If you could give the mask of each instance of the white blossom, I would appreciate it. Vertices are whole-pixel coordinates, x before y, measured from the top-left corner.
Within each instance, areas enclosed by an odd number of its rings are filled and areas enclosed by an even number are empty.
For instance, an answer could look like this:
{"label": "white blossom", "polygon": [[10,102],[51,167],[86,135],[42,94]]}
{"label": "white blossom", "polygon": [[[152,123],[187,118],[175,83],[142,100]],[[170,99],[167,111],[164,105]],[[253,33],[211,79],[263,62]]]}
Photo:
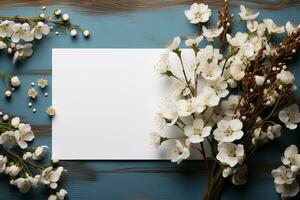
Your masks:
{"label": "white blossom", "polygon": [[50,167],[46,168],[46,169],[42,171],[41,178],[41,182],[42,182],[47,185],[51,185],[49,184],[54,183],[58,182],[61,176],[64,169],[62,168],[64,167],[58,167],[58,168],[54,170],[53,167]]}
{"label": "white blossom", "polygon": [[295,172],[297,172],[300,168],[300,153],[299,155],[297,146],[293,145],[289,145],[291,146],[287,147],[285,151],[284,150],[284,155],[281,159],[283,164],[286,165],[290,166],[292,171]]}
{"label": "white blossom", "polygon": [[220,100],[220,98],[216,93],[214,89],[208,86],[206,86],[205,88],[204,86],[203,92],[197,96],[197,101],[198,101],[200,105],[198,110],[197,112],[201,113],[202,111],[200,110],[204,110],[207,107],[213,107],[218,105]]}
{"label": "white blossom", "polygon": [[179,140],[176,140],[176,145],[173,149],[172,147],[171,154],[171,159],[172,157],[171,161],[173,162],[177,162],[177,164],[181,163],[182,161],[182,160],[186,159],[190,156],[190,152],[188,148],[183,145]]}
{"label": "white blossom", "polygon": [[229,70],[230,74],[234,79],[234,80],[238,81],[243,80],[241,79],[245,76],[245,72],[244,71],[246,67],[244,63],[240,60],[239,59],[235,59],[232,63]]}
{"label": "white blossom", "polygon": [[32,153],[31,152],[27,152],[23,154],[22,159],[26,161],[32,158]]}
{"label": "white blossom", "polygon": [[162,102],[160,106],[160,111],[162,115],[165,119],[170,121],[170,125],[174,124],[177,120],[179,116],[178,112],[177,111],[177,107],[175,102],[169,98],[165,98]]}
{"label": "white blossom", "polygon": [[275,184],[276,191],[281,194],[281,195],[283,199],[287,197],[293,197],[297,195],[299,191],[299,184],[296,180],[294,181],[290,184]]}
{"label": "white blossom", "polygon": [[285,28],[287,33],[289,34],[287,35],[290,35],[296,31],[298,27],[299,29],[300,27],[300,25],[297,26],[293,25],[289,20],[286,24]]}
{"label": "white blossom", "polygon": [[204,25],[202,26],[203,36],[205,36],[208,41],[214,41],[214,38],[218,37],[223,31],[224,29],[223,27],[217,28],[219,27],[213,27],[209,29],[207,28]]}
{"label": "white blossom", "polygon": [[27,42],[32,41],[34,38],[33,34],[30,31],[30,25],[27,23],[22,23],[24,24],[17,23],[12,26],[13,31],[12,38],[11,36],[12,41],[16,43],[20,41],[20,39],[21,39]]}
{"label": "white blossom", "polygon": [[292,84],[295,78],[294,76],[290,71],[282,70],[281,72],[276,75],[276,78],[285,84]]}
{"label": "white blossom", "polygon": [[180,36],[179,38],[178,36],[174,38],[171,43],[167,45],[167,47],[170,51],[174,51],[174,50],[178,49],[179,46],[181,41]]}
{"label": "white blossom", "polygon": [[150,141],[151,145],[155,147],[159,147],[161,145],[162,139],[161,135],[157,132],[151,132],[150,135]]}
{"label": "white blossom", "polygon": [[225,81],[223,77],[220,77],[215,80],[207,82],[209,83],[209,84],[215,91],[220,98],[225,97],[229,94],[229,91],[227,89],[228,85],[226,81]]}
{"label": "white blossom", "polygon": [[43,35],[48,35],[50,31],[50,26],[49,28],[48,24],[46,24],[40,21],[41,22],[38,22],[36,26],[31,30],[31,32],[36,39],[42,39]]}
{"label": "white blossom", "polygon": [[6,131],[0,135],[0,144],[4,144],[12,146],[16,144],[15,135],[16,134],[12,131]]}
{"label": "white blossom", "polygon": [[18,128],[19,129],[15,131],[15,137],[17,144],[21,147],[19,148],[24,149],[28,147],[28,146],[27,142],[32,141],[34,139],[34,135],[31,129],[31,126],[28,124],[21,123]]}
{"label": "white blossom", "polygon": [[299,109],[298,105],[294,104],[292,105],[287,107],[279,112],[279,118],[286,126],[288,128],[292,130],[297,128],[297,123],[299,123],[300,121],[300,116]]}
{"label": "white blossom", "polygon": [[254,20],[251,20],[247,21],[247,28],[251,33],[255,32],[258,28],[258,22]]}
{"label": "white blossom", "polygon": [[7,20],[5,20],[1,22],[0,25],[0,37],[4,38],[7,37],[11,37],[13,33],[13,27],[15,23],[15,22]]}
{"label": "white blossom", "polygon": [[184,80],[178,79],[172,79],[172,84],[171,86],[173,95],[177,97],[181,95],[185,96],[189,95],[191,91],[190,90],[187,86],[186,82]]}
{"label": "white blossom", "polygon": [[225,115],[229,117],[233,117],[234,114],[239,115],[240,115],[240,113],[238,107],[241,102],[240,96],[238,95],[230,95],[227,100],[222,101],[221,103],[221,107]]}
{"label": "white blossom", "polygon": [[169,54],[168,52],[164,52],[166,53],[162,54],[160,59],[154,66],[155,71],[159,73],[159,74],[163,74],[167,72],[168,71],[169,63]]}
{"label": "white blossom", "polygon": [[280,137],[281,135],[281,126],[282,125],[276,124],[272,126],[268,126],[268,127],[266,131],[266,135],[268,139],[273,140],[276,138]]}
{"label": "white blossom", "polygon": [[163,129],[166,124],[166,121],[163,116],[162,113],[157,113],[155,116],[154,121],[155,125],[160,129]]}
{"label": "white blossom", "polygon": [[38,176],[34,178],[30,176],[25,177],[27,178],[19,178],[15,180],[11,181],[12,186],[13,185],[16,185],[22,193],[26,193],[32,188],[37,188],[39,180],[39,176]]}
{"label": "white blossom", "polygon": [[20,173],[21,169],[21,168],[16,165],[12,165],[7,167],[6,166],[5,173],[6,174],[7,174],[12,177],[15,177]]}
{"label": "white blossom", "polygon": [[219,161],[230,166],[230,167],[234,167],[237,164],[243,161],[244,157],[244,149],[243,145],[239,144],[237,145],[233,143],[229,143],[225,142],[223,143],[219,143],[218,146],[218,153],[216,157]]}
{"label": "white blossom", "polygon": [[176,104],[177,108],[177,113],[178,111],[179,116],[184,117],[188,116],[195,112],[196,110],[196,108],[193,100],[189,99],[188,100],[183,99],[179,100]]}
{"label": "white blossom", "polygon": [[256,85],[258,86],[262,86],[265,81],[265,77],[263,76],[255,75],[254,77]]}
{"label": "white blossom", "polygon": [[203,36],[201,35],[199,36],[197,36],[193,38],[189,38],[185,41],[185,45],[188,47],[192,47],[194,44],[197,48],[199,44],[203,39]]}
{"label": "white blossom", "polygon": [[185,15],[192,24],[204,23],[208,21],[211,15],[211,10],[207,7],[209,6],[202,3],[198,4],[199,3],[193,3],[190,8],[190,10],[186,10],[185,13]]}
{"label": "white blossom", "polygon": [[10,81],[12,86],[14,87],[18,87],[20,84],[20,80],[18,76],[14,76],[12,77],[11,77]]}
{"label": "white blossom", "polygon": [[220,142],[233,142],[233,141],[241,139],[244,133],[243,133],[242,129],[243,125],[241,121],[238,119],[234,119],[232,120],[222,120],[217,123],[217,127],[214,131],[213,134],[215,139]]}
{"label": "white blossom", "polygon": [[234,37],[230,37],[232,36],[230,34],[226,34],[226,37],[229,44],[235,47],[239,47],[244,45],[248,39],[248,35],[247,33],[237,32]]}
{"label": "white blossom", "polygon": [[201,64],[199,69],[201,73],[201,76],[205,79],[210,81],[214,81],[221,77],[222,70],[217,63],[212,62],[210,63],[206,63],[202,65]]}
{"label": "white blossom", "polygon": [[290,168],[286,168],[285,166],[281,166],[278,168],[271,171],[272,175],[274,178],[274,183],[277,184],[292,184],[295,179],[295,175]]}
{"label": "white blossom", "polygon": [[56,194],[58,200],[64,200],[66,196],[68,193],[65,189],[60,189]]}
{"label": "white blossom", "polygon": [[0,49],[6,49],[7,48],[7,44],[2,41],[0,41]]}
{"label": "white blossom", "polygon": [[16,51],[13,58],[13,64],[16,63],[17,60],[21,60],[26,59],[26,58],[31,56],[33,52],[32,48],[32,44],[28,43],[27,43],[23,45],[18,44],[16,47]]}
{"label": "white blossom", "polygon": [[244,5],[240,5],[240,11],[239,15],[242,20],[253,20],[257,18],[259,14],[259,12],[258,12],[254,14],[253,14],[248,10],[250,9],[247,9]]}
{"label": "white blossom", "polygon": [[266,27],[269,34],[276,33],[281,33],[285,32],[285,28],[283,26],[279,27],[276,25],[272,19],[264,19],[263,21]]}
{"label": "white blossom", "polygon": [[14,128],[18,128],[20,124],[20,118],[19,117],[15,117],[11,120],[11,124]]}
{"label": "white blossom", "polygon": [[44,145],[42,146],[40,146],[35,149],[32,155],[32,159],[34,160],[38,160],[42,159],[46,152],[46,149],[48,149],[48,146]]}
{"label": "white blossom", "polygon": [[203,139],[211,134],[210,133],[210,132],[212,128],[211,126],[205,126],[205,125],[202,119],[195,119],[192,126],[186,126],[184,129],[184,133],[188,138],[188,142],[193,143],[199,143],[205,140]]}

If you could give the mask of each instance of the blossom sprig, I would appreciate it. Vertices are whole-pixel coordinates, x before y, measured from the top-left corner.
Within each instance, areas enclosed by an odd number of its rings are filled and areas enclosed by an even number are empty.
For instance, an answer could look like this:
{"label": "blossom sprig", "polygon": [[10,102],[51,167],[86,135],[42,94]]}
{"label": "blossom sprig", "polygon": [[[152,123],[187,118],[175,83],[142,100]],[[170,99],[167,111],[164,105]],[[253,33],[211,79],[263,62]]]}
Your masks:
{"label": "blossom sprig", "polygon": [[[68,31],[72,37],[77,36],[78,31],[83,33],[81,34],[87,38],[90,34],[88,30],[84,29],[80,26],[72,23],[70,19],[70,16],[66,13],[63,14],[61,10],[57,8],[52,14],[46,15],[44,12],[36,16],[0,16],[0,50],[5,51],[13,57],[12,61],[14,65],[17,61],[23,61],[32,56],[33,52],[33,45],[31,42],[35,40],[40,40],[46,37],[50,33],[52,32],[58,35],[61,29]],[[4,72],[0,71],[0,77],[9,84],[10,76],[4,73]],[[4,94],[10,98],[12,90],[8,87]]]}
{"label": "blossom sprig", "polygon": [[[230,27],[234,27],[233,16],[229,14],[228,2],[226,0],[219,12],[219,21],[216,26],[209,28],[201,23],[208,22],[212,12],[207,5],[194,3],[185,14],[190,23],[202,26],[202,35],[198,35],[185,41],[186,46],[192,49],[180,49],[181,38],[176,36],[167,47],[168,51],[162,56],[160,61],[155,66],[155,70],[164,77],[171,79],[173,83],[171,94],[164,99],[155,118],[158,130],[151,134],[153,144],[157,147],[173,141],[174,145],[170,150],[171,161],[179,163],[188,158],[196,151],[200,152],[205,162],[209,180],[208,188],[205,199],[219,199],[225,179],[229,177],[234,185],[241,185],[247,182],[246,175],[248,170],[247,161],[259,146],[271,141],[281,136],[282,125],[278,124],[278,119],[289,129],[295,129],[300,121],[300,113],[294,93],[297,88],[294,83],[295,77],[288,69],[289,62],[295,56],[300,44],[300,27],[287,22],[285,26],[279,26],[271,19],[258,20],[259,13],[254,13],[244,6],[240,6],[239,18],[248,30],[244,32],[240,31],[231,33]],[[280,44],[274,43],[272,39],[275,35],[285,33],[287,34]],[[163,129],[175,130],[180,133],[175,135],[163,133]],[[175,55],[179,62],[179,66],[168,60]],[[216,39],[220,39],[220,44],[212,42]],[[199,47],[206,41],[206,46]]]}
{"label": "blossom sprig", "polygon": [[297,177],[300,173],[300,154],[298,153],[298,149],[296,145],[289,145],[284,152],[284,156],[282,156],[281,160],[283,164],[284,165],[282,165],[276,169],[272,170],[272,175],[274,178],[275,187],[277,192],[280,193],[282,198],[294,197],[295,196],[299,193],[299,184],[297,180]]}
{"label": "blossom sprig", "polygon": [[0,173],[8,176],[10,180],[10,184],[16,186],[22,193],[26,193],[33,189],[34,189],[41,185],[44,185],[48,187],[50,191],[49,199],[54,200],[54,199],[63,200],[67,194],[66,189],[59,188],[58,184],[65,170],[63,167],[58,165],[58,161],[56,159],[52,159],[46,163],[46,152],[48,147],[44,145],[42,146],[32,146],[31,143],[34,140],[35,136],[29,124],[22,123],[19,117],[15,117],[11,119],[8,115],[2,115],[0,121]]}

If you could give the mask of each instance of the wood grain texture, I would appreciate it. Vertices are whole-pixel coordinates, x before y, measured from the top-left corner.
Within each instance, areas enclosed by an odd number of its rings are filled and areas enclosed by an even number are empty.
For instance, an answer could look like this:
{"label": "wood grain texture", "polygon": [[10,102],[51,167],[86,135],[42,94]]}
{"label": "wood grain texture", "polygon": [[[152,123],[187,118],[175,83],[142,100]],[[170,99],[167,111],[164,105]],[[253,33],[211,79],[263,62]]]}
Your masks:
{"label": "wood grain texture", "polygon": [[[166,6],[184,4],[189,4],[193,2],[201,2],[206,3],[212,6],[218,7],[222,5],[223,0],[204,0],[200,1],[190,0],[150,0],[152,1],[144,0],[62,0],[58,1],[54,0],[41,0],[37,1],[33,0],[13,0],[15,1],[7,0],[1,0],[0,4],[1,7],[16,7],[37,6],[52,5],[56,4],[73,6],[81,8],[92,12],[109,13],[117,11],[128,11],[135,10],[148,9],[161,8]],[[293,6],[299,6],[300,2],[297,0],[284,0],[268,1],[252,0],[248,0],[247,3],[254,4],[250,6],[254,8],[267,9],[280,9]],[[235,0],[231,0],[230,3],[231,6],[238,6],[243,1]]]}
{"label": "wood grain texture", "polygon": [[[161,48],[171,38],[177,34],[181,36],[193,35],[198,31],[185,20],[183,12],[189,1],[183,0],[155,0],[151,1],[141,0],[64,0],[58,1],[50,0],[18,0],[14,1],[0,0],[0,12],[4,15],[34,15],[41,11],[41,6],[50,5],[57,7],[64,5],[63,10],[68,13],[76,23],[83,25],[90,30],[91,36],[87,41],[81,37],[72,40],[64,31],[58,36],[50,35],[44,40],[34,45],[34,56],[25,62],[15,66],[11,66],[11,58],[0,54],[1,69],[20,76],[22,83],[21,87],[15,92],[11,101],[0,101],[0,107],[6,112],[22,116],[24,122],[33,124],[33,130],[37,136],[35,144],[39,145],[44,144],[48,145],[51,152],[51,122],[44,112],[46,106],[51,105],[51,48]],[[69,191],[69,200],[80,200],[85,199],[94,200],[199,200],[205,191],[207,185],[202,162],[192,161],[187,161],[178,166],[168,161],[63,161],[62,163],[68,170],[62,186]],[[280,157],[286,146],[300,141],[300,134],[284,131],[282,138],[259,149],[251,159],[249,166],[249,184],[244,187],[235,187],[228,184],[225,189],[223,199],[233,200],[238,199],[249,200],[280,199],[274,188],[273,179],[269,172],[280,165]],[[275,10],[266,10],[263,17],[271,17],[282,26],[288,19],[299,24],[299,1],[291,0],[284,1],[280,0],[252,0],[247,2],[254,7]],[[47,193],[42,190],[35,191],[25,196],[19,193],[16,188],[8,185],[6,180],[0,173],[0,200],[16,200],[20,199],[37,200],[47,199]],[[49,83],[48,89],[49,98],[39,97],[34,105],[39,111],[35,114],[27,107],[28,99],[26,94],[31,82],[43,77],[48,79]],[[221,3],[221,0],[207,0],[210,6],[214,6],[214,12]],[[231,4],[236,7],[242,1],[232,0]],[[296,70],[296,77],[300,77],[300,70]],[[4,89],[1,83],[0,92]],[[300,91],[296,94],[300,96]]]}

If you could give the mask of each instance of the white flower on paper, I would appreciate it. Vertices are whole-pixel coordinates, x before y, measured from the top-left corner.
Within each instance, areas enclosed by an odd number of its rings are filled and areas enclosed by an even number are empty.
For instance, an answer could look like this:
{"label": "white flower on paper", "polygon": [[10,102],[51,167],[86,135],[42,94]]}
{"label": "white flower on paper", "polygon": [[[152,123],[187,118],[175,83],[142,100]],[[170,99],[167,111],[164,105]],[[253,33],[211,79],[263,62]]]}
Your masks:
{"label": "white flower on paper", "polygon": [[19,80],[18,76],[14,76],[10,78],[12,79],[10,81],[12,86],[14,87],[18,87],[20,84],[20,78]]}
{"label": "white flower on paper", "polygon": [[250,20],[252,21],[247,21],[247,28],[251,33],[255,32],[258,28],[258,22],[254,20]]}
{"label": "white flower on paper", "polygon": [[176,103],[177,109],[179,116],[184,117],[188,116],[195,112],[196,110],[195,105],[194,107],[194,103],[191,99],[185,100],[186,99],[182,99],[180,100]]}
{"label": "white flower on paper", "polygon": [[243,145],[239,144],[237,145],[233,143],[229,143],[225,142],[223,143],[219,143],[218,146],[218,153],[216,157],[221,163],[229,165],[230,167],[234,167],[237,164],[243,161],[244,157],[244,149]]}
{"label": "white flower on paper", "polygon": [[179,140],[176,140],[176,145],[171,151],[171,159],[172,157],[171,161],[173,162],[177,162],[177,164],[181,163],[182,161],[182,160],[186,159],[190,156],[190,152],[188,148],[183,145]]}
{"label": "white flower on paper", "polygon": [[180,36],[179,38],[178,36],[174,38],[171,43],[167,45],[167,47],[170,51],[174,51],[174,50],[178,49],[179,46],[181,41]]}
{"label": "white flower on paper", "polygon": [[15,117],[11,120],[11,124],[14,128],[18,128],[20,123],[20,118],[19,117]]}
{"label": "white flower on paper", "polygon": [[154,66],[155,71],[159,73],[159,74],[163,74],[167,72],[168,71],[169,63],[169,54],[168,52],[164,52],[166,53],[162,54],[160,59]]}
{"label": "white flower on paper", "polygon": [[154,121],[155,125],[160,129],[163,129],[166,124],[166,121],[163,116],[162,113],[157,113],[155,116]]}
{"label": "white flower on paper", "polygon": [[281,166],[278,168],[271,171],[272,175],[274,178],[274,183],[277,184],[292,184],[295,179],[295,175],[291,170],[290,168],[286,168],[285,166]]}
{"label": "white flower on paper", "polygon": [[150,144],[155,147],[159,147],[160,146],[162,142],[162,138],[160,134],[157,132],[154,132],[150,133]]}
{"label": "white flower on paper", "polygon": [[220,142],[233,142],[233,141],[241,139],[243,135],[244,134],[242,130],[243,124],[239,119],[235,119],[231,120],[222,120],[217,123],[217,127],[214,131],[213,134],[215,139]]}
{"label": "white flower on paper", "polygon": [[[205,109],[207,107],[213,107],[218,105],[219,104],[220,98],[216,93],[214,89],[208,86],[207,86],[203,88],[203,93],[197,96],[197,100],[201,106],[199,106],[204,108],[200,108],[200,110]],[[197,111],[198,113],[203,112],[201,111]]]}
{"label": "white flower on paper", "polygon": [[281,33],[285,32],[285,28],[283,26],[279,27],[276,25],[272,19],[264,19],[263,21],[266,27],[269,34],[276,33]]}
{"label": "white flower on paper", "polygon": [[50,31],[50,26],[49,28],[48,24],[46,24],[40,21],[41,22],[38,22],[36,26],[31,30],[31,32],[36,39],[42,39],[43,35],[48,35]]}
{"label": "white flower on paper", "polygon": [[0,173],[3,173],[5,171],[7,162],[7,157],[2,155],[0,155]]}
{"label": "white flower on paper", "polygon": [[32,188],[37,188],[39,180],[39,177],[38,176],[34,178],[30,176],[29,176],[25,178],[19,178],[15,180],[12,180],[11,183],[12,185],[16,185],[22,193],[27,193]]}
{"label": "white flower on paper", "polygon": [[35,137],[31,129],[31,126],[29,124],[25,124],[21,123],[19,126],[17,131],[15,131],[15,137],[17,144],[21,147],[19,148],[24,149],[28,147],[28,146],[27,142],[32,141],[34,138]]}
{"label": "white flower on paper", "polygon": [[186,96],[190,94],[190,90],[187,86],[187,85],[185,81],[180,79],[173,79],[172,82],[172,87],[171,85],[173,95],[177,97],[181,95]]}
{"label": "white flower on paper", "polygon": [[0,25],[0,37],[4,38],[7,37],[11,37],[13,33],[13,29],[12,27],[14,26],[15,22],[7,20],[5,20],[1,22]]}
{"label": "white flower on paper", "polygon": [[32,48],[32,44],[28,43],[27,43],[23,45],[18,44],[16,47],[16,51],[13,58],[13,64],[16,63],[17,60],[21,60],[26,59],[26,58],[31,56],[33,52]]}
{"label": "white flower on paper", "polygon": [[167,98],[163,100],[160,106],[160,111],[164,119],[171,121],[166,123],[172,125],[176,122],[179,115],[177,111],[177,107],[175,102],[168,98]]}
{"label": "white flower on paper", "polygon": [[276,75],[276,78],[285,84],[292,84],[295,78],[293,74],[289,71],[284,70],[280,70],[282,71]]}
{"label": "white flower on paper", "polygon": [[197,36],[193,38],[189,38],[185,41],[185,45],[188,47],[192,47],[194,44],[197,48],[199,44],[203,39],[203,36],[201,35],[199,36]]}
{"label": "white flower on paper", "polygon": [[186,10],[185,13],[185,15],[192,24],[204,23],[208,21],[211,15],[211,10],[207,7],[209,6],[202,3],[198,4],[199,3],[193,3],[190,8],[190,10]]}
{"label": "white flower on paper", "polygon": [[203,141],[205,137],[209,136],[212,128],[213,127],[209,126],[204,127],[204,123],[202,119],[195,119],[192,126],[186,126],[184,129],[184,133],[188,138],[188,142],[193,143],[199,143]]}
{"label": "white flower on paper", "polygon": [[32,41],[34,38],[33,34],[30,31],[30,25],[27,23],[22,23],[24,24],[16,23],[18,24],[14,24],[12,28],[14,32],[13,31],[12,38],[11,36],[12,41],[16,43],[20,41],[20,39],[21,39],[27,42]]}
{"label": "white flower on paper", "polygon": [[216,63],[204,63],[206,64],[202,65],[201,66],[199,69],[201,73],[201,75],[204,79],[212,81],[216,80],[221,77],[222,70],[221,69]]}
{"label": "white flower on paper", "polygon": [[252,14],[250,10],[245,7],[244,5],[240,5],[240,11],[239,15],[242,20],[253,20],[257,18],[259,14],[259,12],[258,12],[254,14]]}
{"label": "white flower on paper", "polygon": [[49,184],[54,183],[58,182],[61,176],[64,169],[62,168],[64,167],[59,167],[55,170],[54,171],[53,167],[50,167],[46,168],[46,169],[42,171],[41,178],[41,182],[42,182],[47,185],[51,185]]}
{"label": "white flower on paper", "polygon": [[290,166],[292,171],[295,172],[297,172],[300,168],[300,153],[299,155],[297,146],[293,145],[288,146],[284,152],[284,156],[281,159],[282,163],[285,165]]}
{"label": "white flower on paper", "polygon": [[294,104],[284,109],[279,112],[279,118],[284,124],[285,122],[286,127],[292,130],[297,128],[297,123],[299,123],[300,121],[300,116],[299,109],[298,105]]}
{"label": "white flower on paper", "polygon": [[48,149],[48,146],[44,145],[42,146],[40,146],[35,149],[32,155],[32,159],[35,160],[39,160],[43,158],[46,152],[46,149]]}
{"label": "white flower on paper", "polygon": [[243,185],[247,183],[247,177],[246,177],[248,170],[246,165],[242,165],[244,166],[240,166],[234,169],[233,170],[232,179],[232,183],[235,185]]}
{"label": "white flower on paper", "polygon": [[209,29],[204,26],[202,26],[203,36],[205,36],[208,41],[214,41],[214,38],[218,37],[223,31],[224,29],[223,27],[217,28],[219,27],[213,27]]}

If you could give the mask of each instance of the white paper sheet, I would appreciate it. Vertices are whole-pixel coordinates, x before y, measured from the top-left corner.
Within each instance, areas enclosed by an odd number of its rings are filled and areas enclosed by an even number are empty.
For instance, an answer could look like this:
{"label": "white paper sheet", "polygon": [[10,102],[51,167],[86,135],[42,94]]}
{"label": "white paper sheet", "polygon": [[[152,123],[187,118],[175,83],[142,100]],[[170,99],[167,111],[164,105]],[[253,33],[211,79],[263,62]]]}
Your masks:
{"label": "white paper sheet", "polygon": [[[53,156],[63,160],[74,159],[99,159],[104,160],[141,159],[145,160],[150,159],[166,159],[170,157],[165,152],[168,144],[158,150],[150,145],[149,133],[156,130],[153,120],[161,100],[170,90],[170,83],[166,80],[159,77],[153,68],[154,64],[159,60],[161,55],[164,50],[160,49],[53,49],[52,54],[52,82],[53,105],[57,110],[57,114],[52,123],[52,150]],[[173,55],[169,62],[178,62]]]}

